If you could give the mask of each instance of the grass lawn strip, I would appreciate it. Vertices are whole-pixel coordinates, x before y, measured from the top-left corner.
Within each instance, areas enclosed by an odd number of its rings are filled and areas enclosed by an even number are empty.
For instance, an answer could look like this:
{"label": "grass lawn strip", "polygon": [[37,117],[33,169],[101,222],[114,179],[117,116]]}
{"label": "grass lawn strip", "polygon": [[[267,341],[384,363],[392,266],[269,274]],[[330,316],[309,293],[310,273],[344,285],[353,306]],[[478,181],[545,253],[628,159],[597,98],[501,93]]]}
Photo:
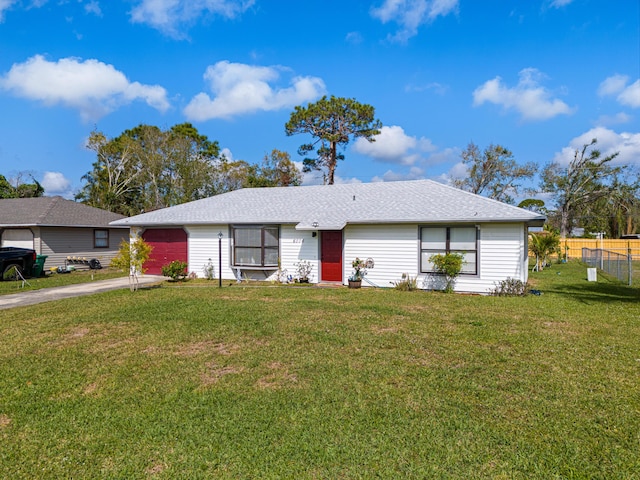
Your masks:
{"label": "grass lawn strip", "polygon": [[0,312],[0,478],[331,478],[640,478],[640,389],[637,382],[640,365],[640,292],[601,277],[598,283],[586,282],[586,266],[571,262],[531,275],[543,295],[520,298],[468,296],[386,290],[254,288],[162,288],[132,293],[126,290]]}

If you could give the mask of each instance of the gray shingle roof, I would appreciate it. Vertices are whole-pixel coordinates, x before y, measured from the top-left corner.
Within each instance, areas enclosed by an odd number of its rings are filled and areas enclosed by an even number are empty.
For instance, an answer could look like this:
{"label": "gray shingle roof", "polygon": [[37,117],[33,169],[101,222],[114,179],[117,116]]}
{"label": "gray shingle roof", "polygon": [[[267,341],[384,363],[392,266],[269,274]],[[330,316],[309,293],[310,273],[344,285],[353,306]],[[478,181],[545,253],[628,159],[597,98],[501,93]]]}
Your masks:
{"label": "gray shingle roof", "polygon": [[44,197],[17,199],[0,199],[0,226],[4,227],[27,226],[54,226],[77,227],[108,227],[111,222],[125,218],[123,215],[92,207],[56,196],[54,197]]}
{"label": "gray shingle roof", "polygon": [[542,225],[545,216],[470,193],[429,180],[414,181],[344,184],[337,185],[243,189],[115,221],[112,225],[146,226],[212,224],[240,224],[263,223],[296,224],[298,229],[340,229],[347,224],[473,222],[525,222],[531,225]]}

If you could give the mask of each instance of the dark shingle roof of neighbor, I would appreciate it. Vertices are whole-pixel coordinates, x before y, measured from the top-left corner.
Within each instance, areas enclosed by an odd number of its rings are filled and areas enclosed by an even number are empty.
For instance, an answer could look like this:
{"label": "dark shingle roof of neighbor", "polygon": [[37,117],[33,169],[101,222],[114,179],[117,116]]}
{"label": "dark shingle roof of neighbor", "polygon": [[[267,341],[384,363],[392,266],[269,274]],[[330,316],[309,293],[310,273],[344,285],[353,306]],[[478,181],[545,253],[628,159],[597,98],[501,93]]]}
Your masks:
{"label": "dark shingle roof of neighbor", "polygon": [[214,224],[238,224],[263,223],[296,224],[297,229],[341,229],[347,224],[435,223],[454,222],[519,222],[539,226],[543,224],[546,216],[428,180],[289,187],[243,189],[119,220],[114,225],[144,226]]}
{"label": "dark shingle roof of neighbor", "polygon": [[59,196],[43,197],[16,199],[0,199],[0,227],[34,226],[94,227],[110,227],[110,222],[126,218],[122,215],[103,210],[65,199]]}

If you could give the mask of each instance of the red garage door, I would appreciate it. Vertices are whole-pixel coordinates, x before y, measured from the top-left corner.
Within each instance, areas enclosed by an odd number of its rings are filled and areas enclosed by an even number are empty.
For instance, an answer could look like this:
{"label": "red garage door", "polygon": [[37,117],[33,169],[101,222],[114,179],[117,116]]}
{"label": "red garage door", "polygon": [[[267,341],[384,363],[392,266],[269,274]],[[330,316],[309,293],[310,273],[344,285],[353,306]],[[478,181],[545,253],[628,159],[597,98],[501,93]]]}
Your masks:
{"label": "red garage door", "polygon": [[144,232],[142,236],[144,241],[153,247],[149,260],[144,265],[147,274],[160,275],[162,267],[176,260],[187,262],[187,235],[185,231],[181,229],[149,229]]}

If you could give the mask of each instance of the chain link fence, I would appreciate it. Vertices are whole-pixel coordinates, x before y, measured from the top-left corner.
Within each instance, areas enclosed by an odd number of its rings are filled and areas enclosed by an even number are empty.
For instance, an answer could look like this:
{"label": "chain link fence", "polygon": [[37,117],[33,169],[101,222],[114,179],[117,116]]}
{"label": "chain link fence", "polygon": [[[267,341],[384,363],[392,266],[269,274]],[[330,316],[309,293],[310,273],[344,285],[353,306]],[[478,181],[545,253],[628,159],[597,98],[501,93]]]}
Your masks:
{"label": "chain link fence", "polygon": [[582,262],[588,265],[599,269],[616,278],[622,282],[632,286],[632,281],[633,273],[632,256],[601,249],[582,248]]}

